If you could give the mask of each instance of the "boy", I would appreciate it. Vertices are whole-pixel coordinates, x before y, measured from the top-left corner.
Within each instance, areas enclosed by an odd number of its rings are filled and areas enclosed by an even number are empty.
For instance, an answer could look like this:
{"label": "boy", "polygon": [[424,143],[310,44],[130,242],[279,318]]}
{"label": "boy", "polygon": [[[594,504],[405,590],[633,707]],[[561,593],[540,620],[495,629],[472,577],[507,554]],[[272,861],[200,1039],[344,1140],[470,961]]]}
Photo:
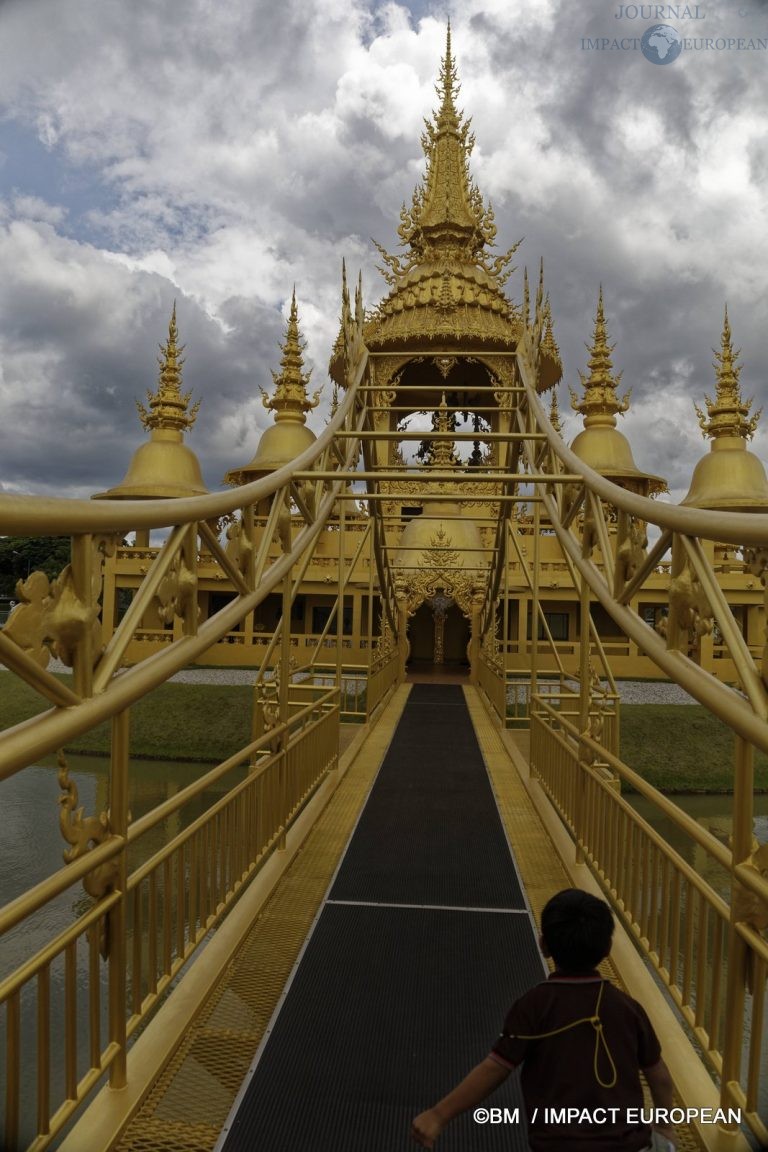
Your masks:
{"label": "boy", "polygon": [[[599,976],[597,966],[610,952],[614,923],[608,904],[578,889],[567,889],[552,897],[542,912],[540,946],[544,955],[553,957],[556,969],[547,981],[534,987],[513,1005],[492,1051],[448,1096],[413,1120],[412,1137],[425,1148],[431,1148],[449,1120],[480,1103],[503,1082],[514,1068],[522,1065],[521,1078],[531,1152],[619,1152],[674,1148],[672,1128],[657,1124],[655,1137],[642,1118],[643,1094],[638,1071],[642,1068],[656,1108],[672,1108],[672,1082],[661,1055],[659,1042],[642,1006]],[[565,1122],[559,1114],[563,1108],[578,1109],[578,1119]]]}

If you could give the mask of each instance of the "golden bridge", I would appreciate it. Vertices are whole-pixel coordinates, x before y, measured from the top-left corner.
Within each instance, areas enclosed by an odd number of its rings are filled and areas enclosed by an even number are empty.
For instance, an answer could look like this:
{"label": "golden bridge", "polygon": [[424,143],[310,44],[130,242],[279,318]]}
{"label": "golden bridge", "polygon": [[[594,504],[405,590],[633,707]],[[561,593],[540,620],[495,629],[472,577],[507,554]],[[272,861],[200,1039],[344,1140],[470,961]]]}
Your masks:
{"label": "golden bridge", "polygon": [[[5,1149],[105,1150],[406,1148],[409,1118],[484,1054],[513,989],[541,975],[532,919],[557,889],[577,884],[609,899],[619,925],[609,973],[645,1004],[660,1035],[680,1105],[708,1114],[679,1127],[680,1147],[719,1150],[767,1146],[765,986],[768,973],[768,849],[753,838],[754,750],[768,752],[768,655],[753,623],[764,625],[768,532],[768,483],[745,445],[754,424],[740,395],[726,316],[716,396],[701,419],[712,444],[682,506],[654,501],[662,481],[638,470],[614,417],[620,411],[601,295],[581,411],[586,428],[570,448],[542,398],[562,374],[544,278],[514,306],[501,291],[509,257],[488,257],[496,228],[467,172],[471,141],[456,105],[450,39],[441,74],[441,106],[426,134],[427,174],[400,226],[406,256],[383,255],[390,294],[370,313],[343,282],[341,328],[331,359],[335,403],[323,433],[310,433],[295,300],[273,396],[264,398],[276,417],[250,465],[231,473],[229,490],[208,494],[182,435],[195,417],[182,390],[174,315],[157,388],[141,416],[150,435],[123,482],[92,502],[0,495],[0,533],[71,536],[71,562],[56,580],[31,572],[0,635],[0,662],[39,696],[38,713],[0,733],[0,773],[4,783],[58,754],[63,866],[19,894],[0,912],[4,940],[18,943],[49,908],[68,900],[69,923],[2,972]],[[724,843],[620,760],[618,673],[673,680],[733,731],[733,835]],[[183,669],[204,664],[254,668],[249,741],[144,814],[132,819],[132,708]],[[104,722],[111,728],[108,795],[86,812],[61,749]],[[481,1129],[468,1122],[445,1148],[524,1147],[522,1130]],[[625,798],[632,787],[692,850],[687,858]],[[417,412],[433,414],[429,433],[407,426]],[[481,442],[485,451],[463,461],[456,446]],[[417,465],[408,447],[427,439],[427,460]],[[464,682],[444,674],[466,652]],[[66,679],[48,670],[52,654],[72,670]],[[432,671],[414,677],[417,656],[427,656]]]}

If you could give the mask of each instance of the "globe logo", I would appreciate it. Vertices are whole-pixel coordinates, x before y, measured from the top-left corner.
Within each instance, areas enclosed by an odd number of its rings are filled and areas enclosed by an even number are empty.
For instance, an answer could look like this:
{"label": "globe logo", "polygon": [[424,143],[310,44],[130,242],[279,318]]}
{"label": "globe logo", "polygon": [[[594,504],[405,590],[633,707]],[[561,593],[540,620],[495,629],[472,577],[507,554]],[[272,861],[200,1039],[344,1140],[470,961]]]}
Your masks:
{"label": "globe logo", "polygon": [[656,24],[646,30],[641,39],[641,50],[647,61],[659,65],[665,65],[674,62],[678,57],[682,49],[682,41],[680,35],[673,27],[663,24]]}

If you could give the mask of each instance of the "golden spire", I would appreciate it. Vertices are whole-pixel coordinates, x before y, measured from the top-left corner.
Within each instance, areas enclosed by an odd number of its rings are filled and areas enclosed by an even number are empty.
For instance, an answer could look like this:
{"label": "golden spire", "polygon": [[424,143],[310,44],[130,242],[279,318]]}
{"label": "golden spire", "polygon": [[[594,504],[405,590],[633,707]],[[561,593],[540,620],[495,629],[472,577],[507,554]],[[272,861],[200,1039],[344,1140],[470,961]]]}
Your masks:
{"label": "golden spire", "polygon": [[559,348],[554,337],[550,302],[548,293],[544,302],[544,312],[545,329],[541,344],[542,352],[555,364],[561,367],[561,360]]}
{"label": "golden spire", "polygon": [[304,372],[303,353],[305,346],[300,336],[295,291],[294,287],[285,338],[282,347],[283,354],[280,363],[282,371],[278,373],[272,371],[273,380],[276,386],[274,395],[270,397],[260,386],[264,407],[274,410],[276,423],[285,420],[297,421],[303,424],[306,419],[305,413],[317,406],[321,389],[317,390],[311,399],[307,395],[307,386],[312,372]]}
{"label": "golden spire", "polygon": [[[455,444],[447,439],[441,439],[434,442],[431,466],[437,469],[447,470],[452,468],[455,464],[454,455]],[[445,392],[443,392],[440,404],[436,412],[436,420],[435,431],[445,434],[450,431],[448,410]]]}
{"label": "golden spire", "polygon": [[600,287],[592,346],[586,345],[590,354],[588,364],[590,376],[579,375],[585,390],[583,399],[579,399],[574,390],[570,389],[572,407],[585,417],[585,428],[594,424],[616,427],[616,414],[625,412],[629,406],[629,391],[620,400],[616,392],[623,373],[614,374],[611,353],[615,345],[609,345],[604,312],[602,287]]}
{"label": "golden spire", "polygon": [[401,258],[388,255],[381,246],[376,245],[390,270],[381,269],[390,284],[414,267],[428,262],[448,266],[462,262],[481,267],[493,277],[496,287],[500,287],[510,275],[509,262],[518,245],[492,261],[485,249],[495,243],[496,229],[492,207],[485,207],[482,196],[469,174],[469,160],[474,144],[474,137],[470,132],[470,123],[456,107],[456,99],[460,87],[451,45],[450,22],[446,36],[446,51],[442,60],[436,90],[440,104],[431,121],[426,121],[421,141],[427,163],[425,178],[414,192],[410,209],[403,206],[398,234],[410,251]]}
{"label": "golden spire", "polygon": [[[439,104],[426,124],[421,141],[427,163],[424,178],[414,191],[410,208],[403,204],[398,232],[403,251],[395,256],[373,241],[384,263],[378,267],[390,288],[387,296],[367,318],[364,331],[366,346],[374,351],[393,346],[423,347],[428,342],[492,345],[507,350],[515,347],[521,332],[520,313],[506,296],[503,287],[513,269],[510,262],[519,242],[502,255],[491,255],[496,233],[493,211],[484,201],[470,174],[469,161],[474,142],[469,123],[457,107],[459,86],[449,24],[436,89]],[[335,345],[331,365],[332,375],[341,382],[343,367],[340,344]]]}
{"label": "golden spire", "polygon": [[148,431],[158,429],[184,431],[194,424],[200,404],[199,400],[189,409],[190,391],[182,395],[181,388],[182,376],[181,369],[184,361],[181,357],[184,347],[177,344],[178,334],[176,318],[176,305],[174,301],[168,332],[168,339],[165,345],[159,346],[163,355],[157,359],[160,369],[158,389],[154,394],[147,389],[148,411],[141,402],[137,402],[137,407],[142,424]]}
{"label": "golden spire", "polygon": [[707,415],[696,405],[694,405],[703,435],[715,439],[722,437],[740,437],[745,440],[753,437],[762,409],[750,417],[749,413],[754,398],[743,402],[739,385],[741,367],[737,362],[741,350],[734,351],[726,305],[720,351],[712,350],[715,357],[713,364],[716,374],[716,396],[714,402],[705,396]]}
{"label": "golden spire", "polygon": [[622,373],[614,374],[611,353],[614,347],[608,341],[601,286],[599,295],[592,346],[586,345],[590,354],[588,378],[579,373],[584,389],[584,397],[579,399],[574,390],[570,389],[572,407],[584,416],[584,428],[571,443],[571,449],[591,468],[621,486],[644,495],[665,491],[667,487],[663,478],[640,471],[635,464],[629,442],[617,428],[616,414],[625,412],[629,406],[629,391],[620,399],[616,393]]}
{"label": "golden spire", "polygon": [[185,430],[193,426],[201,401],[189,408],[190,392],[181,393],[183,347],[179,347],[175,301],[165,345],[159,345],[162,355],[158,360],[160,368],[159,382],[156,394],[147,389],[148,409],[136,402],[142,424],[150,433],[149,439],[137,449],[132,458],[127,472],[121,483],[98,496],[107,499],[134,499],[193,496],[206,492],[197,458],[190,448],[183,443]]}

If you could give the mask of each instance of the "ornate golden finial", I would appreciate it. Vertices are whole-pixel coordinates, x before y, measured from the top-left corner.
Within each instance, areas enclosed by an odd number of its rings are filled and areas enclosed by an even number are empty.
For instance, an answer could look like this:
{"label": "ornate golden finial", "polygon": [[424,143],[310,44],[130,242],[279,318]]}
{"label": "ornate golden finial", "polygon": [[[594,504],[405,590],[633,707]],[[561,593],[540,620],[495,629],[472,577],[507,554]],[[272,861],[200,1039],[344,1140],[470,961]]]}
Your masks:
{"label": "ornate golden finial", "polygon": [[[435,469],[449,469],[453,467],[455,462],[454,457],[455,444],[447,439],[435,440],[431,464]],[[450,431],[449,415],[445,392],[443,391],[440,404],[436,412],[436,418],[435,431],[445,434]]]}
{"label": "ornate golden finial", "polygon": [[342,309],[348,311],[350,306],[350,300],[347,280],[345,259],[343,256],[342,261]]}
{"label": "ornate golden finial", "polygon": [[447,27],[445,55],[442,60],[436,90],[440,104],[431,121],[426,121],[422,142],[427,164],[425,179],[414,191],[410,209],[403,205],[398,236],[411,251],[402,257],[390,256],[380,245],[376,245],[387,266],[383,271],[389,282],[393,283],[412,268],[427,261],[443,265],[465,262],[482,268],[492,276],[500,288],[510,273],[509,262],[518,245],[492,261],[485,248],[494,245],[496,234],[494,215],[490,205],[486,208],[480,193],[469,174],[469,160],[474,144],[469,122],[455,106],[460,86],[452,50],[450,25]]}
{"label": "ornate golden finial", "polygon": [[550,422],[557,433],[562,437],[563,430],[561,422],[556,389],[553,388],[552,393],[549,418]]}
{"label": "ornate golden finial", "polygon": [[745,402],[741,396],[739,381],[741,366],[737,362],[741,350],[733,350],[731,333],[726,304],[720,351],[712,350],[715,357],[714,365],[716,376],[716,394],[714,402],[705,396],[706,416],[698,405],[694,405],[704,437],[715,439],[722,437],[740,437],[745,440],[753,437],[762,409],[749,416],[754,397]]}
{"label": "ornate golden finial", "polygon": [[535,322],[539,322],[542,318],[542,311],[544,299],[544,275],[543,256],[540,259],[540,271],[535,304],[534,317]]}
{"label": "ornate golden finial", "polygon": [[147,430],[166,429],[183,431],[194,424],[200,405],[199,400],[189,409],[190,391],[182,395],[181,388],[182,375],[181,371],[184,361],[181,356],[185,346],[178,347],[178,334],[176,316],[176,305],[174,301],[168,332],[168,339],[165,345],[159,345],[162,355],[158,360],[160,371],[158,388],[155,394],[147,389],[148,410],[142,403],[137,401],[137,407],[142,424]]}
{"label": "ornate golden finial", "polygon": [[561,361],[559,348],[553,334],[553,325],[549,295],[547,295],[544,302],[543,315],[545,327],[544,334],[541,343],[542,352],[551,360],[558,365],[561,365]]}
{"label": "ornate golden finial", "polygon": [[616,392],[622,376],[621,372],[614,375],[611,354],[615,346],[608,343],[603,301],[602,286],[600,288],[592,345],[586,345],[590,354],[588,364],[590,376],[579,375],[585,390],[583,398],[579,399],[574,390],[570,389],[572,407],[585,417],[585,427],[596,423],[616,427],[615,415],[628,410],[630,394],[629,390],[620,400]]}
{"label": "ornate golden finial", "polygon": [[[275,411],[275,421],[290,420],[305,423],[306,418],[305,413],[318,405],[321,388],[317,390],[310,400],[306,389],[312,372],[303,372],[303,353],[305,345],[300,336],[295,291],[294,286],[285,337],[282,347],[283,353],[280,363],[282,371],[280,373],[272,372],[273,380],[276,386],[274,395],[270,397],[260,386],[263,404],[267,408]],[[343,284],[346,290],[346,278]]]}
{"label": "ornate golden finial", "polygon": [[455,104],[455,98],[458,93],[460,86],[458,82],[457,71],[452,57],[451,44],[451,33],[450,20],[448,18],[446,32],[446,51],[442,61],[439,76],[439,83],[437,87],[438,95],[442,94],[441,105],[439,119],[450,118],[457,121],[457,112]]}

